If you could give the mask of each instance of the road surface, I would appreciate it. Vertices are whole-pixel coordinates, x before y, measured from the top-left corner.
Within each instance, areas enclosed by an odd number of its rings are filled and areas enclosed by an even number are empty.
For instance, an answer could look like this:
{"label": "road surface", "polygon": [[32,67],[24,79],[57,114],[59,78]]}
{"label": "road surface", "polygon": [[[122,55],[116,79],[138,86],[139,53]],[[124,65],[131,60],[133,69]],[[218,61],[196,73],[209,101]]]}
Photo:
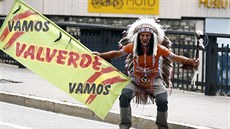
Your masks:
{"label": "road surface", "polygon": [[55,113],[47,111],[35,109],[17,105],[1,102],[0,103],[0,129],[119,129],[118,125],[110,124],[92,120],[85,119],[71,116]]}

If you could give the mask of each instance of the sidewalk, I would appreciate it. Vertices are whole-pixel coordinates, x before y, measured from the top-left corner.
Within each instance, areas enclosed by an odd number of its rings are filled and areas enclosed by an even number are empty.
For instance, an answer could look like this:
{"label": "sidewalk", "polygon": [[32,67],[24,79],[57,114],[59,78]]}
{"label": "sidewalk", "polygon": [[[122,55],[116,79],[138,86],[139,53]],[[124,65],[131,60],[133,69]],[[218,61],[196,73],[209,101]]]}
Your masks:
{"label": "sidewalk", "polygon": [[[3,64],[0,63],[0,101],[3,101],[37,108],[61,113],[75,115],[71,111],[73,107],[75,108],[73,111],[78,116],[86,118],[95,119],[100,120],[82,104],[61,91],[51,84],[45,80],[34,73],[27,69],[20,69],[16,66]],[[170,129],[193,129],[197,128],[202,129],[230,129],[230,97],[216,96],[206,96],[203,94],[177,90],[173,90],[172,94],[169,98],[169,113],[168,118]],[[156,113],[156,105],[137,105],[132,102],[133,122],[133,126],[137,128],[141,127],[144,129],[150,129],[154,127],[153,121],[155,121]],[[112,123],[118,124],[119,120],[119,105],[117,100],[109,113],[105,121]],[[78,113],[77,113],[76,108],[79,108]]]}

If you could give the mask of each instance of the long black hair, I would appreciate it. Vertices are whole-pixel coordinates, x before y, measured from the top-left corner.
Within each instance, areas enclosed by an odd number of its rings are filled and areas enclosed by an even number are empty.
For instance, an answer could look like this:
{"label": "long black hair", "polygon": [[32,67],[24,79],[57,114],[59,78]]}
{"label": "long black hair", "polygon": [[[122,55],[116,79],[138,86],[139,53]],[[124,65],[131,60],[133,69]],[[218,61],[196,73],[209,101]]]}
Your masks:
{"label": "long black hair", "polygon": [[[142,45],[140,39],[140,34],[139,32],[137,39],[137,52],[138,56],[145,54],[144,53],[142,47]],[[154,39],[153,35],[154,36],[155,35],[151,34],[151,37],[149,43],[148,47],[149,45],[147,55],[152,55],[153,53]]]}

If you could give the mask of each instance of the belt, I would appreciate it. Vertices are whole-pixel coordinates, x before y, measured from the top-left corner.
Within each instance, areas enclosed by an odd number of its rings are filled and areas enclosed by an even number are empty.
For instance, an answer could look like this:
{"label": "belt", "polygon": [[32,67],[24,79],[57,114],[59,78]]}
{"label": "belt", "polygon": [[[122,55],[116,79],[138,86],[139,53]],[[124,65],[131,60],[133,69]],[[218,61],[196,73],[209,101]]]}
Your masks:
{"label": "belt", "polygon": [[150,83],[150,85],[153,85],[154,79],[159,79],[162,77],[158,76],[152,77],[144,76],[140,76],[142,77],[137,76],[133,75],[135,76],[131,76],[131,79],[138,84],[141,83],[147,84]]}

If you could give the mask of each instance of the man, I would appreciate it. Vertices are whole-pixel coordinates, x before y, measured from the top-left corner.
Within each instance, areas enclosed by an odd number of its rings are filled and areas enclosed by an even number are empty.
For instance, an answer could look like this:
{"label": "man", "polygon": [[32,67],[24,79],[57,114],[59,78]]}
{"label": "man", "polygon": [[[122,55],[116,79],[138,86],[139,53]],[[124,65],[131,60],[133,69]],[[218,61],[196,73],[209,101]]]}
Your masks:
{"label": "man", "polygon": [[129,43],[125,45],[119,50],[114,50],[107,52],[102,53],[94,52],[92,53],[108,60],[128,54],[132,54],[132,60],[130,64],[131,68],[129,68],[128,74],[132,81],[132,82],[123,89],[121,94],[119,98],[120,102],[120,118],[121,122],[120,125],[120,129],[129,129],[131,126],[131,111],[130,102],[136,95],[136,102],[140,104],[146,104],[150,99],[153,103],[154,98],[157,106],[157,113],[156,122],[158,129],[168,129],[167,118],[168,103],[167,96],[167,91],[162,81],[161,72],[159,68],[159,64],[161,57],[165,57],[171,61],[175,61],[183,64],[192,66],[196,67],[200,64],[198,60],[192,59],[182,56],[177,55],[173,53],[168,49],[161,44],[165,36],[164,31],[158,23],[152,18],[140,18],[132,24],[129,28],[127,32],[127,36]]}

